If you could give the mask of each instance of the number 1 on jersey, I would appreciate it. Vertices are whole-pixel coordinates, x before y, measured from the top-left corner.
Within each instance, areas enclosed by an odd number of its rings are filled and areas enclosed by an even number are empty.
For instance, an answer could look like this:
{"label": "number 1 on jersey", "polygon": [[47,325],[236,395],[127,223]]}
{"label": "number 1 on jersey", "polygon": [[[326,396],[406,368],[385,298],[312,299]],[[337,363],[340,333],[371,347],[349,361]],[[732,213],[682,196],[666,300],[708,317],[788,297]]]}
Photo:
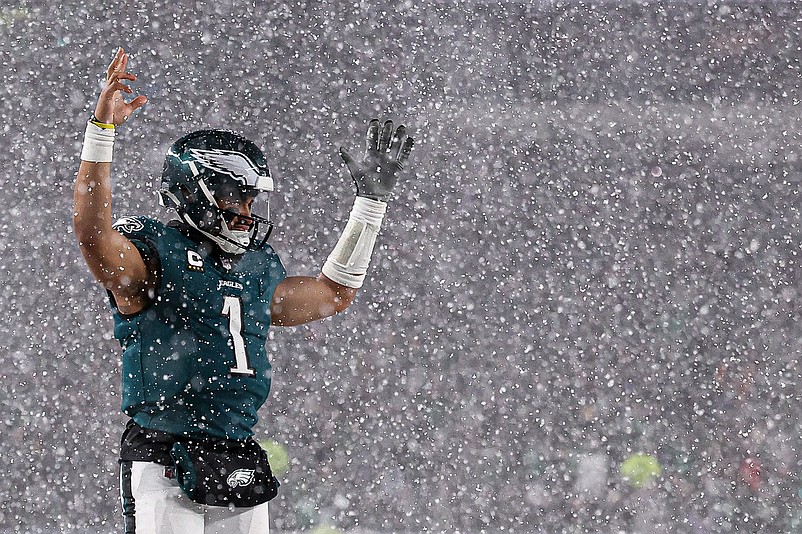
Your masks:
{"label": "number 1 on jersey", "polygon": [[229,330],[234,351],[236,366],[230,369],[231,373],[235,374],[254,375],[255,371],[249,365],[245,343],[242,333],[243,319],[242,305],[239,297],[224,295],[224,301],[222,314],[228,317],[229,321]]}

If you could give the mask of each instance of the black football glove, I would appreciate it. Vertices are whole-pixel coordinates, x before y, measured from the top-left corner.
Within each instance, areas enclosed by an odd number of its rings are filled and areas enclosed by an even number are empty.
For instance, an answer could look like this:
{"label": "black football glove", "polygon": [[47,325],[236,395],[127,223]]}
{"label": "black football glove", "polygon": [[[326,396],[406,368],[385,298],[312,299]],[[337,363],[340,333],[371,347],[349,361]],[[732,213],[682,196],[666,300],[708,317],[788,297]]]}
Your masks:
{"label": "black football glove", "polygon": [[379,122],[376,118],[369,122],[367,137],[367,143],[366,150],[361,162],[356,160],[341,146],[339,151],[356,185],[358,196],[386,202],[396,184],[398,172],[402,170],[410,155],[414,142],[413,138],[406,136],[405,128],[402,124],[394,131],[393,122],[387,119],[380,131]]}

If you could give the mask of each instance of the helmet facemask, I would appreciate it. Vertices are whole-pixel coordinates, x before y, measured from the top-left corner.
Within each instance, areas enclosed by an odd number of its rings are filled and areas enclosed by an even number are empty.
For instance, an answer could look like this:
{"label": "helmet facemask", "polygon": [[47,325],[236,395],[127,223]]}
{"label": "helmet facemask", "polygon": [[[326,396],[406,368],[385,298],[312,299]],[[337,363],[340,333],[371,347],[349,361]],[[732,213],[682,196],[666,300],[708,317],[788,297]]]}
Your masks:
{"label": "helmet facemask", "polygon": [[[266,241],[272,229],[272,224],[269,220],[269,200],[267,192],[261,193],[259,189],[253,187],[236,184],[229,180],[223,182],[218,185],[208,185],[202,178],[199,182],[200,191],[214,208],[215,217],[209,229],[199,228],[202,233],[211,239],[220,247],[222,251],[231,254],[241,254],[250,248],[261,248]],[[238,209],[244,204],[249,206],[249,215],[242,215]],[[267,217],[256,215],[254,211],[265,213]],[[263,236],[258,239],[261,224],[263,231]]]}
{"label": "helmet facemask", "polygon": [[[183,222],[195,229],[215,243],[225,253],[238,255],[250,250],[262,248],[272,231],[273,225],[269,218],[269,202],[268,193],[262,193],[255,188],[243,187],[229,183],[217,186],[208,184],[203,178],[198,178],[196,191],[192,192],[183,187],[178,191],[162,191],[160,197],[162,205],[175,209]],[[249,215],[240,214],[238,208],[239,204],[252,201]],[[255,210],[267,216],[256,215]]]}

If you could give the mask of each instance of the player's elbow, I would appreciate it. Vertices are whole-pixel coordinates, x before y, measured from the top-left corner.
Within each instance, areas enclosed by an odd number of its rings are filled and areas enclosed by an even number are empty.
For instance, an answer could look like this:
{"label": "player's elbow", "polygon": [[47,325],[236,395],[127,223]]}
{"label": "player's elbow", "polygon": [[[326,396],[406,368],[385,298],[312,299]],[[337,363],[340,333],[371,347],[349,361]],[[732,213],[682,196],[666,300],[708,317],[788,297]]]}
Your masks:
{"label": "player's elbow", "polygon": [[76,239],[80,247],[93,247],[97,245],[103,234],[99,226],[97,218],[89,216],[85,211],[76,209],[73,215],[73,231]]}
{"label": "player's elbow", "polygon": [[333,297],[332,301],[334,314],[340,313],[346,310],[353,302],[357,291],[350,288],[346,288],[351,291],[343,291]]}
{"label": "player's elbow", "polygon": [[343,312],[353,303],[358,289],[342,285],[331,280],[326,276],[321,274],[319,279],[324,282],[330,291],[330,295],[327,300],[332,309],[331,315]]}

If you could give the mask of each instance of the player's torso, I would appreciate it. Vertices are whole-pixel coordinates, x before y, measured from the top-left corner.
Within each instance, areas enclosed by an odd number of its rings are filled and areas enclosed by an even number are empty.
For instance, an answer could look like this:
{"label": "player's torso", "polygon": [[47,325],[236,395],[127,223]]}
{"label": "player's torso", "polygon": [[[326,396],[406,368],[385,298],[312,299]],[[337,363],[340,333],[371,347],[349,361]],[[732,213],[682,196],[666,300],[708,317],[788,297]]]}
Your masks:
{"label": "player's torso", "polygon": [[266,399],[270,389],[271,369],[265,348],[270,319],[270,302],[275,285],[283,278],[283,268],[272,250],[248,252],[235,264],[227,264],[213,255],[205,255],[202,248],[173,229],[154,226],[149,237],[158,254],[161,265],[161,280],[154,304],[133,318],[118,318],[117,334],[126,349],[123,362],[125,408],[142,425],[177,433],[197,431],[230,437],[244,437],[256,421],[256,412]]}

